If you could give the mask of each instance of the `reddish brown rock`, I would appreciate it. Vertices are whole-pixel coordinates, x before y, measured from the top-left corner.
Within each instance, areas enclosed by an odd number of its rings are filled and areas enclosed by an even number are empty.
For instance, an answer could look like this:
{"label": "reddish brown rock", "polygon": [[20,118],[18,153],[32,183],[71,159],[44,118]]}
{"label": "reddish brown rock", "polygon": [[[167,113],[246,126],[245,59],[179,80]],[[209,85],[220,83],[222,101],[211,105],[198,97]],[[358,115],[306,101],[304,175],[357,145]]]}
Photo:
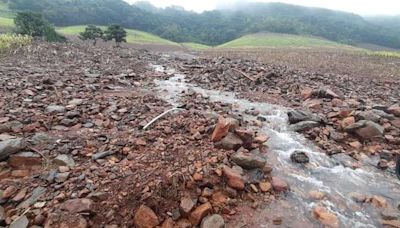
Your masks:
{"label": "reddish brown rock", "polygon": [[22,201],[25,197],[27,193],[28,189],[29,188],[24,188],[18,192],[17,195],[15,195],[12,199],[13,202],[18,202]]}
{"label": "reddish brown rock", "polygon": [[322,192],[316,191],[311,191],[308,193],[309,197],[310,198],[314,200],[322,200],[325,196],[326,194]]}
{"label": "reddish brown rock", "polygon": [[385,198],[384,198],[380,196],[372,196],[371,198],[367,199],[367,202],[369,202],[373,205],[378,208],[387,208],[388,204]]}
{"label": "reddish brown rock", "polygon": [[73,199],[65,201],[61,207],[64,210],[66,210],[72,213],[81,213],[85,212],[87,213],[91,213],[93,212],[94,202],[90,199],[82,198],[84,199]]}
{"label": "reddish brown rock", "polygon": [[305,88],[301,90],[301,95],[304,100],[311,98],[313,94],[313,90],[310,88]]}
{"label": "reddish brown rock", "polygon": [[400,228],[400,220],[382,220],[380,221],[382,225],[393,228]]}
{"label": "reddish brown rock", "polygon": [[14,186],[10,186],[8,187],[3,191],[2,198],[4,199],[8,199],[15,195],[17,193],[18,189]]}
{"label": "reddish brown rock", "polygon": [[212,208],[211,204],[209,202],[204,204],[203,204],[196,208],[191,214],[189,218],[190,222],[194,225],[197,226],[201,222],[203,218],[209,214],[211,212]]}
{"label": "reddish brown rock", "polygon": [[134,221],[135,227],[140,228],[152,228],[158,226],[160,222],[157,216],[152,209],[144,205],[143,205],[139,207],[134,216]]}
{"label": "reddish brown rock", "polygon": [[181,215],[183,215],[185,217],[189,216],[190,212],[192,211],[196,204],[196,202],[191,198],[187,196],[185,197],[183,197],[180,202],[180,207],[179,207]]}
{"label": "reddish brown rock", "polygon": [[355,123],[355,119],[352,115],[351,117],[347,117],[345,118],[341,121],[341,125],[342,129],[344,129],[351,125]]}
{"label": "reddish brown rock", "polygon": [[224,166],[223,168],[223,172],[224,176],[228,179],[228,185],[233,188],[239,190],[243,190],[245,186],[244,179],[239,172],[227,166]]}
{"label": "reddish brown rock", "polygon": [[303,106],[308,108],[318,110],[322,108],[322,101],[317,99],[309,99],[304,102],[303,101]]}
{"label": "reddish brown rock", "polygon": [[11,176],[14,177],[18,178],[22,178],[26,177],[30,175],[30,171],[29,170],[25,170],[26,169],[22,170],[15,170],[11,171]]}
{"label": "reddish brown rock", "polygon": [[170,218],[166,218],[168,219],[165,219],[161,226],[161,228],[173,228],[174,226],[174,221]]}
{"label": "reddish brown rock", "polygon": [[314,217],[319,220],[322,224],[326,226],[336,228],[334,227],[339,227],[339,221],[336,215],[327,211],[325,208],[318,206],[314,208],[313,213]]}
{"label": "reddish brown rock", "polygon": [[228,198],[223,192],[219,191],[220,192],[217,192],[212,195],[212,199],[213,203],[217,204],[217,205],[221,204],[225,204],[227,202]]}
{"label": "reddish brown rock", "polygon": [[8,163],[11,167],[21,169],[34,166],[41,166],[42,162],[41,156],[38,154],[37,154],[30,152],[22,152],[10,156]]}
{"label": "reddish brown rock", "polygon": [[234,129],[238,127],[238,125],[237,120],[230,118],[226,118],[220,117],[216,126],[213,132],[211,139],[213,142],[217,142],[219,141],[226,136],[227,136],[230,129]]}
{"label": "reddish brown rock", "polygon": [[271,183],[267,182],[261,182],[260,184],[259,182],[259,186],[262,192],[269,192],[272,188],[272,187]]}
{"label": "reddish brown rock", "polygon": [[273,177],[271,182],[273,189],[277,192],[284,192],[289,190],[289,186],[285,181],[278,177]]}
{"label": "reddish brown rock", "polygon": [[251,146],[251,145],[254,141],[255,133],[253,131],[249,130],[240,129],[236,129],[235,132],[235,133],[243,142],[246,147]]}
{"label": "reddish brown rock", "polygon": [[393,114],[398,117],[400,117],[400,106],[399,104],[395,104],[391,106],[390,106],[387,111],[392,114]]}

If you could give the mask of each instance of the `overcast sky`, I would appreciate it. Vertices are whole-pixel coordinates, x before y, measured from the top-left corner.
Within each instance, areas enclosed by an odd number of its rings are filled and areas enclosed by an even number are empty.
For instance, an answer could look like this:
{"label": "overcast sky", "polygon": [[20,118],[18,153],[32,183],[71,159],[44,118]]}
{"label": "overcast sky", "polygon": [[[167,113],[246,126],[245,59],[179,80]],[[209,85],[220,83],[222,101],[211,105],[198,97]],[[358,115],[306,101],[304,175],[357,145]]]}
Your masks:
{"label": "overcast sky", "polygon": [[[363,15],[400,15],[400,0],[279,0],[275,1],[265,0],[253,0],[260,2],[282,2],[300,5],[320,7],[351,12]],[[252,0],[184,0],[147,0],[154,5],[160,7],[164,7],[172,5],[176,5],[181,6],[188,10],[193,10],[199,12],[206,10],[211,10],[221,6],[225,6],[237,2],[254,1]],[[124,0],[131,3],[138,1],[139,0]]]}

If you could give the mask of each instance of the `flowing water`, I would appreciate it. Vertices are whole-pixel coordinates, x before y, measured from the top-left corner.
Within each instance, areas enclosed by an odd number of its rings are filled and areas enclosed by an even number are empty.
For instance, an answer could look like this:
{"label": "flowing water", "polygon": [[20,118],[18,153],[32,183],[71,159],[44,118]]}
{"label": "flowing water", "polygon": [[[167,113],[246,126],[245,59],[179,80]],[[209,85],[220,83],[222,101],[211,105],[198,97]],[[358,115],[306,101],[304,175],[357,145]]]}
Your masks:
{"label": "flowing water", "polygon": [[[256,117],[245,114],[246,110],[257,109],[267,121],[263,125],[262,132],[271,137],[267,144],[269,148],[267,155],[268,163],[274,168],[273,175],[281,177],[291,185],[291,191],[284,196],[283,200],[268,206],[256,216],[260,218],[260,227],[270,227],[270,224],[262,224],[263,218],[275,210],[281,214],[287,227],[320,227],[319,223],[312,217],[312,210],[318,204],[335,214],[340,219],[340,227],[381,227],[379,221],[380,217],[380,210],[368,204],[359,204],[352,200],[349,194],[355,192],[368,196],[376,195],[384,197],[388,203],[390,207],[396,207],[400,202],[400,181],[392,174],[379,170],[370,164],[375,162],[366,158],[362,167],[357,169],[349,168],[346,164],[352,161],[352,158],[342,154],[331,157],[322,152],[311,142],[306,139],[300,134],[290,131],[288,127],[287,113],[290,109],[281,106],[264,103],[251,102],[247,100],[236,98],[234,93],[203,89],[185,82],[185,76],[177,73],[172,69],[167,70],[163,66],[153,65],[156,71],[168,72],[171,76],[169,80],[156,80],[157,90],[161,97],[175,106],[179,104],[179,99],[182,92],[190,89],[208,98],[213,102],[221,102],[233,104],[234,112],[240,113],[247,121],[254,121]],[[290,159],[292,152],[301,150],[307,153],[311,163],[305,166],[293,163]],[[310,190],[326,193],[326,197],[322,200],[317,202],[310,199],[308,195]],[[278,204],[285,201],[283,205]]]}

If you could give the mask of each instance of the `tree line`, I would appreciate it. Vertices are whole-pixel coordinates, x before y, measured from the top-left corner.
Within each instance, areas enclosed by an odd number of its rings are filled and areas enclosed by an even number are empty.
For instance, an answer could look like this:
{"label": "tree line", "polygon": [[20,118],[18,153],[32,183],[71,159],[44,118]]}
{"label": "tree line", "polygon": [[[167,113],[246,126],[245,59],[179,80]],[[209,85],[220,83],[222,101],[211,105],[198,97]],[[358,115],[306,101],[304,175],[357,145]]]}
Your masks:
{"label": "tree line", "polygon": [[142,2],[135,5],[130,5],[122,0],[8,0],[10,8],[14,10],[29,10],[43,13],[45,19],[58,26],[63,26],[89,24],[103,25],[118,24],[124,27],[146,31],[176,42],[194,42],[211,45],[221,44],[247,34],[261,32],[273,32],[323,37],[327,39],[348,44],[361,43],[370,43],[395,48],[400,48],[400,31],[388,28],[379,24],[369,22],[360,16],[353,14],[317,8],[310,8],[278,3],[247,3],[236,8],[210,11],[199,14],[191,11],[186,11],[180,7],[169,7],[161,10],[147,3]]}
{"label": "tree line", "polygon": [[[42,16],[41,14],[32,12],[18,12],[14,20],[16,27],[16,31],[18,34],[25,35],[35,38],[43,39],[49,42],[62,42],[66,41],[66,38],[55,31],[54,27],[49,24]],[[127,33],[125,29],[119,25],[113,24],[108,26],[106,30],[104,31],[100,28],[94,25],[89,25],[84,29],[86,30],[78,35],[81,40],[91,40],[95,46],[98,39],[102,39],[106,41],[114,40],[118,48],[122,42],[126,42]]]}

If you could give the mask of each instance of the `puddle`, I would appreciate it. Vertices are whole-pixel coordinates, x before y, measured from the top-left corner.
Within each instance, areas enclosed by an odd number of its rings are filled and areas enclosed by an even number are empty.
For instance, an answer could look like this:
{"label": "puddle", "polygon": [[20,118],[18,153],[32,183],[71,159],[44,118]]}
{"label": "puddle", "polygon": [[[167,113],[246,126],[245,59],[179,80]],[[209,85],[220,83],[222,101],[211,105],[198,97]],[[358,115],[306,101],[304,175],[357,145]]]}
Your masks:
{"label": "puddle", "polygon": [[[312,217],[312,210],[317,204],[323,206],[330,211],[336,214],[340,221],[342,227],[380,227],[379,219],[381,218],[379,210],[367,204],[362,205],[353,201],[349,196],[350,193],[355,192],[365,195],[376,195],[384,197],[390,206],[396,207],[400,200],[400,183],[398,179],[386,172],[381,171],[369,165],[356,170],[343,166],[343,161],[352,161],[351,157],[343,154],[330,157],[320,152],[318,148],[300,134],[292,132],[288,129],[287,113],[289,109],[281,106],[255,102],[236,98],[234,93],[203,89],[185,82],[185,75],[174,73],[170,80],[156,80],[157,89],[161,97],[175,106],[179,105],[179,97],[183,91],[190,89],[207,97],[212,101],[232,104],[235,112],[241,113],[245,120],[251,121],[257,117],[245,114],[245,110],[254,109],[258,110],[267,119],[261,131],[270,136],[268,143],[269,151],[267,155],[268,163],[274,167],[273,175],[284,178],[291,185],[291,191],[281,199],[290,205],[282,208],[280,200],[268,206],[255,216],[260,218],[260,223],[264,222],[271,213],[277,213],[284,218],[284,224],[288,227],[318,227],[322,226]],[[296,149],[306,152],[310,158],[310,164],[305,167],[291,162],[290,156]],[[312,190],[326,193],[325,199],[317,202],[310,200],[307,194]],[[175,72],[174,70],[157,67],[160,71],[162,68],[164,72]],[[270,224],[260,224],[260,227],[270,227]]]}

